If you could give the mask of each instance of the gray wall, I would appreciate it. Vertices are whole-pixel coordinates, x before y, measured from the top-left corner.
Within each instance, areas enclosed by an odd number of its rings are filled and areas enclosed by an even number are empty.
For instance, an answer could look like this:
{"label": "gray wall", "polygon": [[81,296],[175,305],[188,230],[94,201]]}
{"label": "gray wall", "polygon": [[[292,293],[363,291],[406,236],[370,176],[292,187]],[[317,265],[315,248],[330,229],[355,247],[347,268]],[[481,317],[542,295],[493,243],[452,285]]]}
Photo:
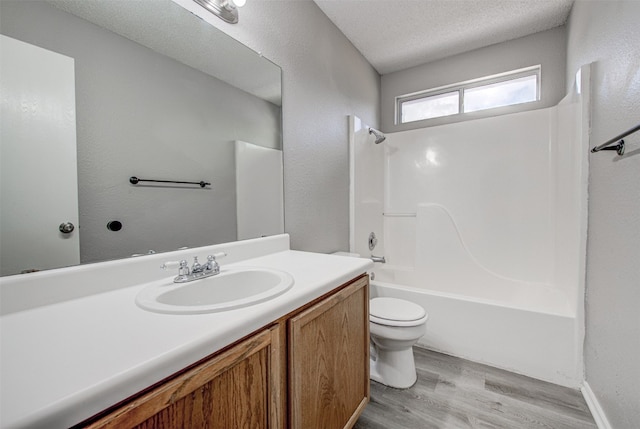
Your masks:
{"label": "gray wall", "polygon": [[349,227],[349,206],[348,115],[355,114],[362,118],[364,122],[376,127],[379,123],[380,89],[380,77],[372,67],[311,0],[295,1],[250,1],[240,11],[240,22],[234,26],[221,21],[214,25],[262,54],[283,68],[283,128],[285,192],[285,231],[291,234],[292,247],[296,249],[323,252],[348,249]]}
{"label": "gray wall", "polygon": [[[584,350],[586,379],[602,406],[613,428],[623,429],[640,427],[640,309],[640,132],[626,138],[627,152],[622,158],[611,152],[590,154],[589,183],[589,211],[586,290],[586,337]],[[635,1],[576,1],[568,25],[567,83],[571,81],[576,70],[583,64],[594,62],[592,74],[591,145],[597,145],[638,124],[640,119],[640,2]]]}
{"label": "gray wall", "polygon": [[[228,85],[223,82],[101,28],[40,2],[26,1],[14,2],[2,1],[1,33],[75,58],[81,261],[86,262],[122,257],[150,250],[173,250],[183,246],[191,247],[236,240],[235,170],[233,140],[238,139],[270,147],[281,147],[280,108]],[[127,181],[132,174],[141,178],[181,180],[203,180],[212,182],[211,189],[132,186]],[[107,231],[106,225],[109,220],[120,220],[125,226],[120,232]]]}
{"label": "gray wall", "polygon": [[383,75],[381,83],[382,120],[382,131],[393,132],[468,120],[470,116],[475,118],[492,116],[505,113],[500,109],[489,110],[465,114],[464,118],[459,115],[414,122],[400,125],[395,125],[395,97],[424,90],[540,64],[542,69],[541,88],[541,101],[512,107],[510,111],[530,110],[554,106],[565,96],[566,36],[565,26],[450,57],[405,70]]}

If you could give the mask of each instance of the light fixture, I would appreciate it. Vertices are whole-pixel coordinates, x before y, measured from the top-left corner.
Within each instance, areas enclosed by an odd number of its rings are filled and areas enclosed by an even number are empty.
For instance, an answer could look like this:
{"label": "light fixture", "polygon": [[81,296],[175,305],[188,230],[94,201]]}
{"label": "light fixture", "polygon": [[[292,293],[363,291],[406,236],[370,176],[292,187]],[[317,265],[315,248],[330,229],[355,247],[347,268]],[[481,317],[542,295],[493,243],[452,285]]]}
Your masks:
{"label": "light fixture", "polygon": [[244,6],[247,0],[193,0],[197,3],[226,22],[233,24],[238,23],[238,12],[237,8]]}

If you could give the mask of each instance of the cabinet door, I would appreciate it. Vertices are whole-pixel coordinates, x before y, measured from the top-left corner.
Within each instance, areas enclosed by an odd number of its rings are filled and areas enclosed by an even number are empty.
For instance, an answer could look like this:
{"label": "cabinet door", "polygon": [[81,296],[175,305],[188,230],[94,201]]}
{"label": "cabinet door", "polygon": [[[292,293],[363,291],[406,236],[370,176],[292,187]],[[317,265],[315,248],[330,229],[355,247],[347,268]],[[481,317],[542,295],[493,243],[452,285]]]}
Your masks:
{"label": "cabinet door", "polygon": [[291,429],[336,429],[349,428],[353,426],[369,400],[369,327],[368,304],[368,277],[364,276],[332,295],[289,320],[289,404]]}
{"label": "cabinet door", "polygon": [[280,401],[281,365],[281,330],[277,326],[261,332],[154,389],[94,423],[88,428],[133,428],[140,429],[201,428],[222,429],[237,428],[260,429],[283,428],[283,421]]}

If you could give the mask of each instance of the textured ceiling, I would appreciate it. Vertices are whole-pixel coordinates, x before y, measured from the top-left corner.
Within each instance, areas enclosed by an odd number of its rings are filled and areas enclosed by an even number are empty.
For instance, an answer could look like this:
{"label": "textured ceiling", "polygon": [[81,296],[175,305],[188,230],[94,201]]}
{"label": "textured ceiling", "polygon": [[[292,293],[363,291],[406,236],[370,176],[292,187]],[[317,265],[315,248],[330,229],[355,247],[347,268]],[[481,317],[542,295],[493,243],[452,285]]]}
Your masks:
{"label": "textured ceiling", "polygon": [[320,8],[376,69],[382,75],[461,53],[546,30],[562,25],[566,22],[574,0],[314,0]]}

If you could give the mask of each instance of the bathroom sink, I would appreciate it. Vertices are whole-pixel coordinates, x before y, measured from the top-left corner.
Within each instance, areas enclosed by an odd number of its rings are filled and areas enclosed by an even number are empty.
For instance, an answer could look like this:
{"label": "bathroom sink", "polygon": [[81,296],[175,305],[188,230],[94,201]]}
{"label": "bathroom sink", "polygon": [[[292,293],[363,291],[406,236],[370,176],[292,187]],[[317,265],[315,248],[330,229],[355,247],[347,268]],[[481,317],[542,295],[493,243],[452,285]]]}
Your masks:
{"label": "bathroom sink", "polygon": [[186,283],[173,283],[172,278],[152,283],[140,291],[136,298],[136,303],[139,307],[153,312],[177,314],[195,314],[225,311],[248,306],[269,300],[285,292],[293,286],[294,280],[290,274],[282,271],[265,268],[242,267],[226,268],[221,269],[220,274]]}

